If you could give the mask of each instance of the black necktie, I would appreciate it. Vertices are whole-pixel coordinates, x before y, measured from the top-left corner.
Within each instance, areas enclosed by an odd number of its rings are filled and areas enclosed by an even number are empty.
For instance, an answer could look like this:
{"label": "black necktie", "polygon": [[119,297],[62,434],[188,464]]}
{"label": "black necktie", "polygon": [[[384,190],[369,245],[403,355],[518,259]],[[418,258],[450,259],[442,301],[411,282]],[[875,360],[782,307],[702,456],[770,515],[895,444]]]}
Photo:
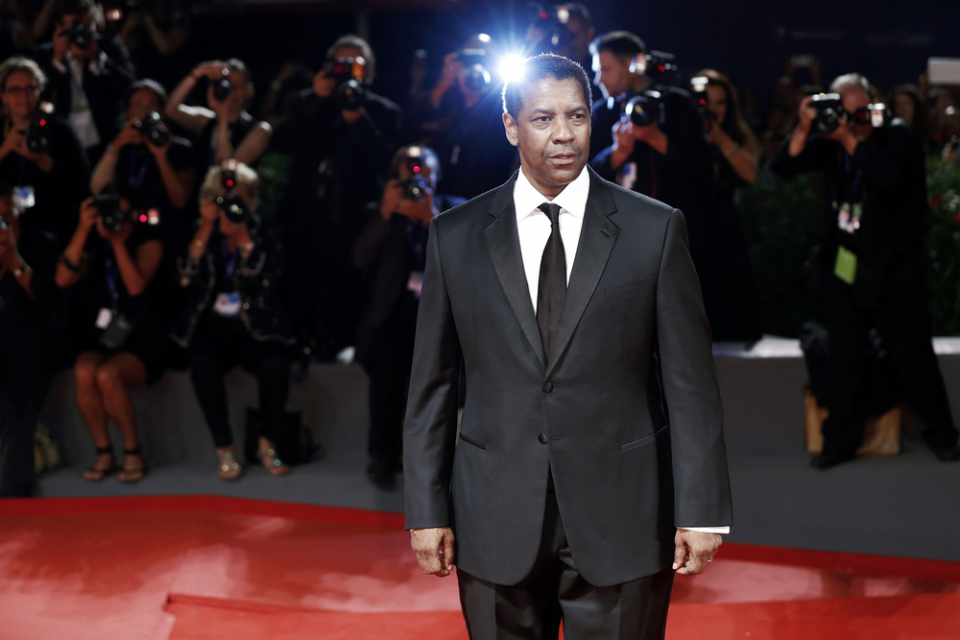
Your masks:
{"label": "black necktie", "polygon": [[558,327],[566,290],[566,269],[564,248],[559,227],[560,206],[552,203],[544,203],[537,207],[549,217],[552,227],[551,232],[543,252],[540,267],[537,306],[537,318],[541,336],[545,360],[549,360],[552,346]]}

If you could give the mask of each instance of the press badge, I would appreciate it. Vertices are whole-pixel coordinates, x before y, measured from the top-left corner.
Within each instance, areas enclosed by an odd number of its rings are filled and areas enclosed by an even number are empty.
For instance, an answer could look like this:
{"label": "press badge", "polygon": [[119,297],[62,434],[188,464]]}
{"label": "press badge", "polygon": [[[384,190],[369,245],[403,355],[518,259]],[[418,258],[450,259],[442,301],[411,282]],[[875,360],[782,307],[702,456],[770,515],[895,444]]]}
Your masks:
{"label": "press badge", "polygon": [[857,261],[857,255],[841,245],[838,250],[834,273],[839,279],[849,285],[853,285],[856,279]]}
{"label": "press badge", "polygon": [[241,299],[239,293],[233,292],[231,293],[220,293],[217,297],[214,307],[214,310],[223,317],[235,317],[240,313],[241,305]]}
{"label": "press badge", "polygon": [[13,207],[18,212],[22,212],[34,206],[35,204],[35,192],[33,186],[17,186],[14,190],[12,200]]}
{"label": "press badge", "polygon": [[423,273],[416,271],[411,273],[407,285],[407,290],[413,292],[416,298],[420,299],[423,279]]}
{"label": "press badge", "polygon": [[114,316],[114,314],[112,310],[108,308],[101,308],[98,314],[95,325],[97,328],[102,330],[107,328],[110,324]]}

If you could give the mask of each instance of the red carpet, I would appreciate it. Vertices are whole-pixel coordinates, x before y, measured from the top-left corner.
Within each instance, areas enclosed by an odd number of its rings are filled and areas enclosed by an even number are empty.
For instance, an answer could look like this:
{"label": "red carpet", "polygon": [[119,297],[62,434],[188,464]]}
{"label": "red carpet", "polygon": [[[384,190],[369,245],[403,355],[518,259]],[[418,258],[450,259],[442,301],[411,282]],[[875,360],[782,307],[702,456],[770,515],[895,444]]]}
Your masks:
{"label": "red carpet", "polygon": [[[167,497],[10,500],[0,501],[0,636],[3,640],[137,638],[160,640],[298,638],[430,638],[435,640],[466,639],[455,580],[425,577],[416,565],[400,515],[355,510],[209,496]],[[960,638],[960,563],[727,544],[704,576],[677,579],[667,631],[670,639]]]}

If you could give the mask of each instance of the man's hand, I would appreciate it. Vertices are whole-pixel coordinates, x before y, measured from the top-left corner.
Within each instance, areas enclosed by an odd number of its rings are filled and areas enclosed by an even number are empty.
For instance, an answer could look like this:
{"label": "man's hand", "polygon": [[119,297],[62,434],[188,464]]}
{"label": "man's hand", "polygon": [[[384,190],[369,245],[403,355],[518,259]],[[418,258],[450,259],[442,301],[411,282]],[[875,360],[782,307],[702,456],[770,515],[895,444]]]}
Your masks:
{"label": "man's hand", "polygon": [[397,212],[399,205],[403,198],[403,188],[400,184],[400,180],[396,179],[392,179],[386,184],[380,206],[380,212],[383,219],[389,221],[394,213]]}
{"label": "man's hand", "polygon": [[812,124],[818,113],[817,109],[811,106],[813,100],[813,96],[806,96],[801,102],[798,109],[799,121],[798,127],[804,135],[808,135],[811,129]]}
{"label": "man's hand", "polygon": [[142,132],[136,128],[137,120],[131,118],[120,132],[115,138],[112,143],[113,147],[118,150],[128,145],[139,145],[145,141]]}
{"label": "man's hand", "polygon": [[65,54],[70,48],[70,43],[68,29],[65,28],[61,28],[54,33],[52,40],[53,50],[52,55],[54,60],[60,63],[64,63]]}
{"label": "man's hand", "polygon": [[335,88],[335,80],[329,77],[326,68],[322,68],[314,75],[312,87],[315,94],[321,98],[328,98],[332,95]]}
{"label": "man's hand", "polygon": [[705,570],[707,565],[713,558],[722,543],[722,538],[720,534],[707,533],[678,529],[675,539],[676,548],[673,569],[680,575],[696,575],[701,573]]}
{"label": "man's hand", "polygon": [[454,565],[454,535],[452,529],[448,527],[440,528],[420,529],[411,531],[411,545],[416,553],[420,567],[425,573],[439,577],[449,576]]}

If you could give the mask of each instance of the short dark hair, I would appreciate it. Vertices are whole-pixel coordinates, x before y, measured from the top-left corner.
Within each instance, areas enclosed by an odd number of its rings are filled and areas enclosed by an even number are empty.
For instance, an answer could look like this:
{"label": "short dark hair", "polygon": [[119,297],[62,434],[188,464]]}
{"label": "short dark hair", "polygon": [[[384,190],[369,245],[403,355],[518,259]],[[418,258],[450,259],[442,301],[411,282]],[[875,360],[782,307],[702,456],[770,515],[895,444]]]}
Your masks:
{"label": "short dark hair", "polygon": [[143,79],[135,82],[131,85],[127,94],[126,105],[129,106],[132,96],[138,91],[142,89],[147,89],[156,95],[160,103],[161,109],[165,107],[168,97],[167,91],[158,81],[150,79]]}
{"label": "short dark hair", "polygon": [[596,37],[591,43],[589,48],[591,55],[597,55],[602,51],[607,51],[625,63],[640,54],[646,53],[646,47],[643,41],[636,35],[627,31],[615,31]]}
{"label": "short dark hair", "polygon": [[523,63],[524,68],[521,76],[517,79],[509,81],[505,84],[502,92],[503,110],[512,116],[516,116],[522,108],[522,91],[537,81],[548,78],[560,81],[570,79],[576,81],[580,84],[588,110],[592,108],[592,96],[589,79],[584,69],[577,63],[565,57],[553,54],[546,53],[526,59]]}
{"label": "short dark hair", "polygon": [[63,24],[64,17],[68,15],[74,15],[81,17],[94,13],[96,8],[92,0],[60,0],[54,6],[51,16],[51,22],[54,24]]}

